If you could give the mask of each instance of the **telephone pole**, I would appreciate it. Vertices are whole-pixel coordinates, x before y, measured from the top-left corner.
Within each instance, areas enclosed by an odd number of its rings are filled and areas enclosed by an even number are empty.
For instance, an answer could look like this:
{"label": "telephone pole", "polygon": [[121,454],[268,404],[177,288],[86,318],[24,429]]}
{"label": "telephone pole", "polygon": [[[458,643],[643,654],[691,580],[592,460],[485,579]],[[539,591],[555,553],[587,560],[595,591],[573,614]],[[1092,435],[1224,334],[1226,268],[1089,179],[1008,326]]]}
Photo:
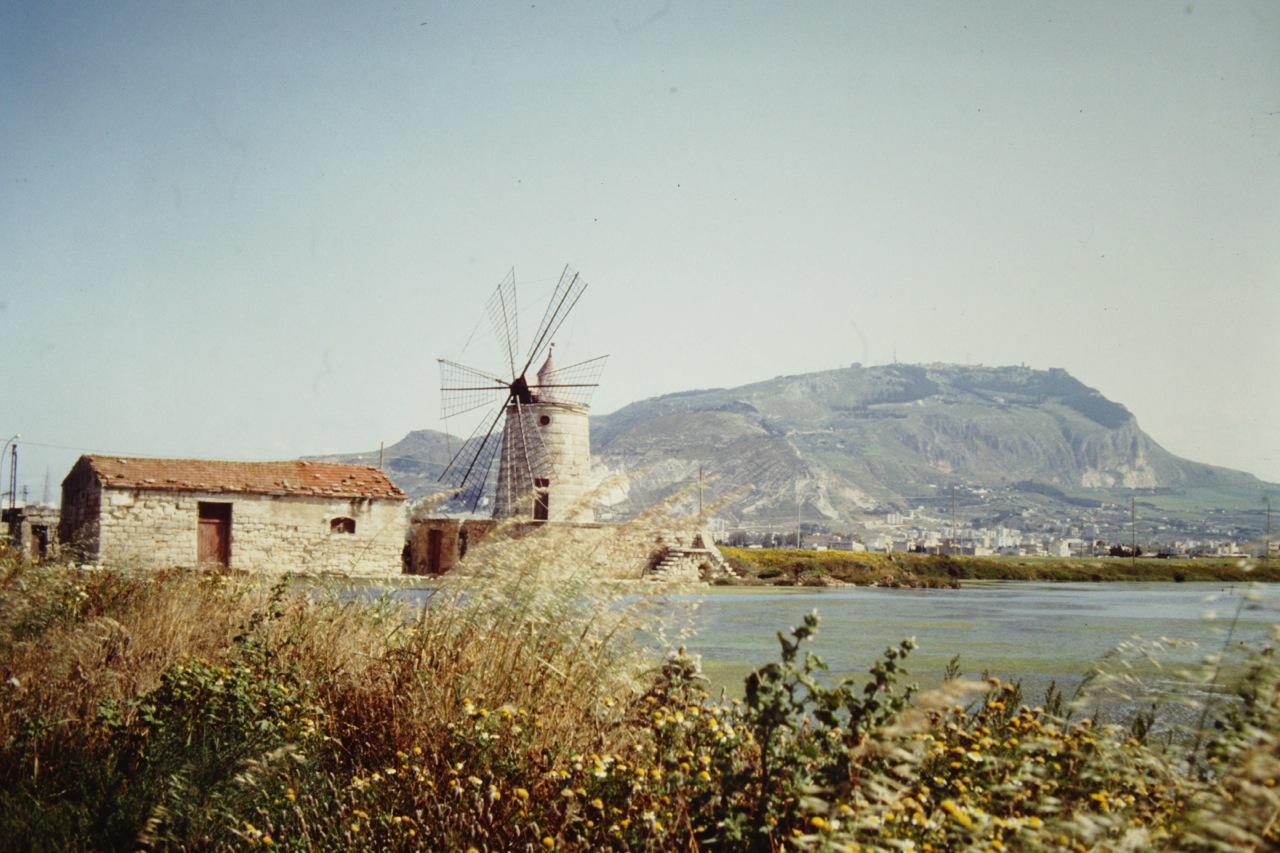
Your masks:
{"label": "telephone pole", "polygon": [[801,500],[800,481],[797,479],[795,487],[797,510],[796,543],[796,549],[799,550],[802,548],[801,519]]}
{"label": "telephone pole", "polygon": [[1269,560],[1271,548],[1271,502],[1270,495],[1265,495],[1264,499],[1266,503],[1266,537],[1264,541],[1264,549],[1263,564],[1264,570],[1269,567]]}
{"label": "telephone pole", "polygon": [[958,536],[956,517],[956,488],[954,483],[951,488],[951,520],[952,524],[951,533],[951,543],[950,554],[954,556],[957,552],[956,547]]}
{"label": "telephone pole", "polygon": [[10,447],[11,466],[10,467],[9,510],[14,510],[16,503],[16,483],[17,455],[18,447],[16,441]]}
{"label": "telephone pole", "polygon": [[1131,568],[1136,569],[1136,496],[1131,496]]}

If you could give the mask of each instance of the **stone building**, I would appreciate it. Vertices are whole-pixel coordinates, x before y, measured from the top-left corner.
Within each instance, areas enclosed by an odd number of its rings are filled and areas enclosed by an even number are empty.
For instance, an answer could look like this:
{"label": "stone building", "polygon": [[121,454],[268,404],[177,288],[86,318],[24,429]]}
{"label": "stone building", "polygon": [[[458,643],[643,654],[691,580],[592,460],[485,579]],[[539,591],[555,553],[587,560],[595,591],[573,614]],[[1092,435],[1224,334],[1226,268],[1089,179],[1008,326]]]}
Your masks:
{"label": "stone building", "polygon": [[3,510],[0,514],[0,522],[7,526],[10,547],[30,560],[39,561],[56,555],[58,548],[58,531],[60,520],[59,510],[55,507],[39,504],[28,504]]}
{"label": "stone building", "polygon": [[416,514],[410,518],[404,570],[411,574],[434,575],[452,571],[466,556],[469,548],[500,526],[507,537],[519,538],[549,524],[564,533],[572,526],[587,530],[596,529],[591,501],[592,485],[588,408],[568,397],[551,355],[537,373],[537,384],[514,390],[505,410],[505,423],[501,440],[492,519],[461,518]]}
{"label": "stone building", "polygon": [[376,467],[312,461],[252,462],[81,456],[63,482],[60,537],[65,554],[87,564],[161,566],[222,565],[233,569],[378,574],[401,572],[406,533],[405,494]]}

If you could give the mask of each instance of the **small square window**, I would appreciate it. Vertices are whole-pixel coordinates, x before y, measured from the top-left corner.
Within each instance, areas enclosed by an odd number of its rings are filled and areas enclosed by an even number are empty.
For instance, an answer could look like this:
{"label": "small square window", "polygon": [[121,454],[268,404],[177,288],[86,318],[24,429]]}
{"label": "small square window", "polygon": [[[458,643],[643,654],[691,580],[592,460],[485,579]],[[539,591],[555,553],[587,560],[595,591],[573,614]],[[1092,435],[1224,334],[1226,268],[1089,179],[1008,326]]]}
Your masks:
{"label": "small square window", "polygon": [[330,532],[336,534],[355,534],[356,524],[354,519],[347,517],[340,517],[330,520]]}

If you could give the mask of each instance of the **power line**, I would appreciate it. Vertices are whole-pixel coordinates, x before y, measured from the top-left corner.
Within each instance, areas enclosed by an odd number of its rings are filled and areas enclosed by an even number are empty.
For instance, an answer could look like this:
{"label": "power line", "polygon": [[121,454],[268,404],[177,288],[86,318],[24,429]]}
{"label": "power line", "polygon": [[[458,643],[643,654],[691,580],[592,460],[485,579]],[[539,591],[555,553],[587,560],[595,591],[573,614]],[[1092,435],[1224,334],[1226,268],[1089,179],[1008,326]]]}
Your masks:
{"label": "power line", "polygon": [[39,447],[49,449],[69,450],[83,454],[91,454],[110,455],[134,457],[147,457],[160,458],[150,454],[139,453],[66,446],[23,440],[21,443],[26,446]]}

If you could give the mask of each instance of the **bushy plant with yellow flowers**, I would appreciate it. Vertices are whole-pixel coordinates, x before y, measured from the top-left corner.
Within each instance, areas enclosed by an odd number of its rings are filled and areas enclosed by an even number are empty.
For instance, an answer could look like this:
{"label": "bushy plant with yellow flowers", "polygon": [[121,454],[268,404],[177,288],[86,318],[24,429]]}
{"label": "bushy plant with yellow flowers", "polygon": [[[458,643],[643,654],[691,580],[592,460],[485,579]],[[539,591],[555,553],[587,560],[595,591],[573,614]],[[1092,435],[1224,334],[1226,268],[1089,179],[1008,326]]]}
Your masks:
{"label": "bushy plant with yellow flowers", "polygon": [[1151,718],[1119,726],[1051,700],[1035,706],[1013,684],[953,681],[926,695],[901,682],[912,642],[888,649],[864,679],[833,682],[809,647],[820,625],[816,613],[779,637],[780,655],[751,674],[739,700],[709,698],[696,658],[681,649],[655,659],[649,634],[654,598],[592,581],[560,550],[496,562],[444,583],[415,611],[388,594],[370,600],[316,584],[192,572],[81,571],[0,557],[0,835],[11,849],[392,850],[934,850],[1274,850],[1280,809],[1280,669],[1270,655],[1257,656],[1235,699],[1223,694],[1192,730],[1150,738]]}

